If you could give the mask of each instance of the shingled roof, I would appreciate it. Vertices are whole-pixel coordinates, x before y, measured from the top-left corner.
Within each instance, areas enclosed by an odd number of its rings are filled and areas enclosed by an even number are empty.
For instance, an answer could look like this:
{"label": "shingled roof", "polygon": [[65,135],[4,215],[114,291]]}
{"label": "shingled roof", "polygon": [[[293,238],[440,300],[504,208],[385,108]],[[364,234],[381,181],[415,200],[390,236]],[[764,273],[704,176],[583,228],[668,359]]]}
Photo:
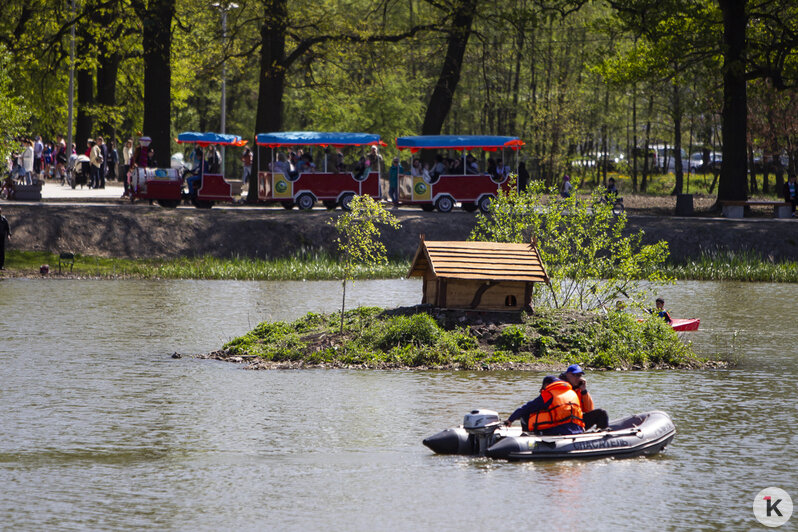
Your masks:
{"label": "shingled roof", "polygon": [[421,240],[407,277],[423,277],[428,269],[437,278],[507,281],[538,282],[547,282],[548,278],[537,248],[531,243],[522,244],[486,242],[436,241]]}

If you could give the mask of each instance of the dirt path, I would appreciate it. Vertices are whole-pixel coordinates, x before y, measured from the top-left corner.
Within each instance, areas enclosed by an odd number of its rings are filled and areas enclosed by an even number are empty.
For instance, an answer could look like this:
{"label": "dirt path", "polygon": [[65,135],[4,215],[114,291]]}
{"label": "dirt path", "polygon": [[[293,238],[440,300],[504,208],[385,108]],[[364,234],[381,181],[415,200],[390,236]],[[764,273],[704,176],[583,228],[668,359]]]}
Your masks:
{"label": "dirt path", "polygon": [[[326,222],[340,211],[331,212],[318,209],[308,212],[289,211],[279,208],[254,208],[244,207],[204,210],[185,208],[171,210],[145,204],[22,204],[2,202],[3,213],[11,224],[14,238],[9,244],[9,249],[68,251],[89,255],[129,258],[142,258],[210,255],[220,257],[286,257],[301,251],[331,250],[334,232]],[[632,214],[629,219],[630,230],[645,229],[647,242],[669,240],[672,258],[678,260],[699,255],[703,249],[751,250],[773,258],[798,260],[798,219],[753,218],[741,220],[703,217],[681,218],[666,216],[640,216]],[[385,232],[385,243],[391,256],[411,257],[417,246],[419,235],[424,234],[428,240],[465,240],[474,226],[475,215],[463,212],[426,213],[414,208],[394,211],[404,226],[399,230]]]}

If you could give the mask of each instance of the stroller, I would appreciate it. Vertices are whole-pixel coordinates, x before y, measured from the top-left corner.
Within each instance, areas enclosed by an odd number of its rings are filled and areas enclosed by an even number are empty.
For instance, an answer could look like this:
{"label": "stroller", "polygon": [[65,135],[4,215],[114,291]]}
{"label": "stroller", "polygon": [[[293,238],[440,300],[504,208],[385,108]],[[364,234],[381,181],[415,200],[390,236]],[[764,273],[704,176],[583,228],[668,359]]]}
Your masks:
{"label": "stroller", "polygon": [[78,184],[82,187],[87,184],[90,172],[90,160],[88,156],[84,155],[78,155],[72,154],[70,157],[66,167],[67,176],[67,180],[72,189],[75,189]]}

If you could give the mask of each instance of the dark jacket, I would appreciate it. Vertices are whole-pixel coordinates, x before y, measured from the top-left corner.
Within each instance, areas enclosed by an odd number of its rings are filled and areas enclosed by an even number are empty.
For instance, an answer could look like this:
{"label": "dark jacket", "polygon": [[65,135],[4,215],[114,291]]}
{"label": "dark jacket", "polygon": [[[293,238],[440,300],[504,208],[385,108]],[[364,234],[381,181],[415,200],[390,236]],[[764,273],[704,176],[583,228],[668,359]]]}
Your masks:
{"label": "dark jacket", "polygon": [[4,241],[7,236],[11,236],[10,226],[7,220],[4,216],[0,215],[0,240]]}
{"label": "dark jacket", "polygon": [[790,202],[798,200],[798,182],[794,183],[793,195],[790,191],[789,181],[783,185],[783,195],[786,202]]}

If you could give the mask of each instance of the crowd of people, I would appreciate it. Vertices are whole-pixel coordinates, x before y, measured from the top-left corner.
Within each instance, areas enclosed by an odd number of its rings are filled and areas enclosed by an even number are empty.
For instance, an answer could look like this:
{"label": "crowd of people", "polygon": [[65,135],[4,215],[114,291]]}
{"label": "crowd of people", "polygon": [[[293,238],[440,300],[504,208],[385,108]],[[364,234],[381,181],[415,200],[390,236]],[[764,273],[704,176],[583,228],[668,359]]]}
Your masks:
{"label": "crowd of people", "polygon": [[[103,137],[89,138],[83,151],[79,152],[75,144],[68,148],[66,139],[59,134],[54,140],[44,142],[40,135],[35,137],[20,137],[16,139],[19,145],[11,153],[6,163],[7,173],[3,183],[4,192],[10,191],[16,185],[35,185],[47,179],[58,181],[63,185],[68,185],[68,171],[71,163],[77,173],[86,170],[86,184],[89,188],[104,189],[107,181],[122,181],[125,186],[125,197],[129,194],[129,172],[133,167],[157,167],[154,150],[149,145],[151,138],[140,135],[134,148],[134,138],[128,138],[120,151],[115,140],[106,141]],[[77,160],[81,154],[87,159]],[[85,161],[85,168],[77,166]]]}

